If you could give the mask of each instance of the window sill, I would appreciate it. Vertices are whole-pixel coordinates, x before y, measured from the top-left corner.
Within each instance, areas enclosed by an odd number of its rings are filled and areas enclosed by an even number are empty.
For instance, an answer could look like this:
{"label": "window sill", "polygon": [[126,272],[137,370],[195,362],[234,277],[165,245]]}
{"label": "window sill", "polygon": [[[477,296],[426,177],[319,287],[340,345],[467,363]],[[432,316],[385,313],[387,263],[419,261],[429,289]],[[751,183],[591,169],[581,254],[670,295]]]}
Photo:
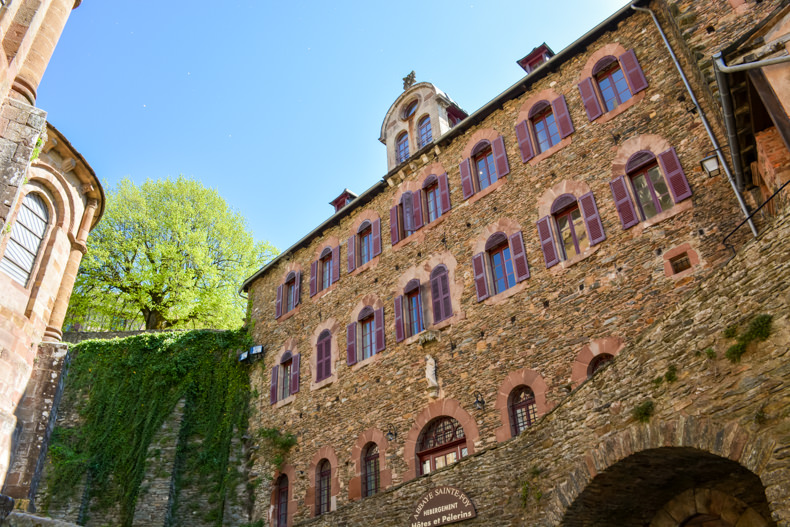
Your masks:
{"label": "window sill", "polygon": [[597,252],[601,244],[600,243],[588,248],[580,254],[565,260],[547,270],[552,274],[561,274],[566,269],[586,259],[591,256],[596,252]]}
{"label": "window sill", "polygon": [[362,265],[357,267],[356,269],[349,274],[349,276],[354,276],[370,268],[373,268],[377,266],[380,258],[380,254],[369,261]]}
{"label": "window sill", "polygon": [[499,179],[494,183],[483,190],[476,193],[465,201],[470,205],[474,203],[491,193],[497,190],[504,184],[507,182],[507,176],[503,176],[505,177]]}
{"label": "window sill", "polygon": [[327,288],[317,292],[312,298],[313,301],[318,300],[318,299],[331,293],[336,287],[337,282],[335,282],[332,284]]}
{"label": "window sill", "polygon": [[601,115],[599,118],[594,121],[602,124],[610,121],[624,112],[642,100],[645,96],[647,90],[643,90],[624,103],[619,105],[614,109]]}
{"label": "window sill", "polygon": [[440,330],[451,325],[461,321],[466,318],[464,312],[460,312],[455,314],[450,317],[428,327],[429,330]]}
{"label": "window sill", "polygon": [[506,300],[525,289],[527,285],[528,279],[526,279],[521,282],[506,290],[489,297],[482,302],[484,304],[489,306],[502,305]]}
{"label": "window sill", "polygon": [[358,362],[350,367],[352,372],[353,372],[358,370],[368,365],[379,361],[380,357],[383,352],[379,352],[368,358]]}
{"label": "window sill", "polygon": [[544,160],[563,148],[567,146],[571,143],[571,136],[569,135],[558,143],[547,150],[535,156],[526,163],[532,166],[537,164]]}
{"label": "window sill", "polygon": [[633,236],[638,236],[642,234],[644,230],[693,208],[692,199],[688,198],[687,199],[667,210],[662,212],[651,218],[640,223],[631,229],[634,231]]}
{"label": "window sill", "polygon": [[278,323],[281,323],[290,318],[299,312],[302,304],[300,302],[295,308],[288,312],[283,314],[277,319]]}
{"label": "window sill", "polygon": [[272,406],[276,409],[287,405],[292,403],[295,399],[297,394],[293,394],[284,399],[280,400],[279,400]]}
{"label": "window sill", "polygon": [[325,379],[317,382],[311,382],[310,391],[314,391],[320,389],[333,383],[337,381],[337,372],[335,372]]}
{"label": "window sill", "polygon": [[450,213],[446,213],[430,223],[426,224],[411,235],[402,239],[397,243],[391,246],[394,253],[403,247],[413,242],[423,243],[425,238],[426,232],[443,222]]}

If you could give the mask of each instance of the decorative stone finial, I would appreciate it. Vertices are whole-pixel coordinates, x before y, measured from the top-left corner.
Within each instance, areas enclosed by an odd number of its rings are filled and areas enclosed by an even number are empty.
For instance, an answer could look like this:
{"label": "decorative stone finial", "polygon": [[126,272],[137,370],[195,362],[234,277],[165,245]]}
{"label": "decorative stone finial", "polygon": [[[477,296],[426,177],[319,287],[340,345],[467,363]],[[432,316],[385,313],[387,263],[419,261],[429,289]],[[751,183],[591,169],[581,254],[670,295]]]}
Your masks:
{"label": "decorative stone finial", "polygon": [[403,89],[406,90],[408,89],[415,84],[416,79],[416,75],[414,70],[412,70],[407,76],[403,78],[404,83],[403,85]]}

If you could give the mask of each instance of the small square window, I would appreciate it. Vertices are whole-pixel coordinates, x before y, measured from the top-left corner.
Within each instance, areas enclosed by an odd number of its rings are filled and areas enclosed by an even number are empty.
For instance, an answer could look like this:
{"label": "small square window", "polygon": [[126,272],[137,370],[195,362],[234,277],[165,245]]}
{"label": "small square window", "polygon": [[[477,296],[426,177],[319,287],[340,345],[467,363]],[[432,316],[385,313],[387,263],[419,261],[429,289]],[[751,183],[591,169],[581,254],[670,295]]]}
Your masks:
{"label": "small square window", "polygon": [[677,256],[670,259],[670,265],[674,274],[677,274],[681,272],[691,268],[691,263],[689,258],[688,253],[683,253]]}

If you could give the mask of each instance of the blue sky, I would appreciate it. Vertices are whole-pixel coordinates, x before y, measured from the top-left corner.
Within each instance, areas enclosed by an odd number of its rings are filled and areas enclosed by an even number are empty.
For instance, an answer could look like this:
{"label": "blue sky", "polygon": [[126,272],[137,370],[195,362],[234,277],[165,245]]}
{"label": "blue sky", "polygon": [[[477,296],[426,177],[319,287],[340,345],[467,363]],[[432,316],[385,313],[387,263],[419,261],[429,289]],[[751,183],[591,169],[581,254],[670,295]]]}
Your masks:
{"label": "blue sky", "polygon": [[39,89],[37,105],[49,112],[49,120],[83,154],[107,187],[127,176],[137,183],[184,174],[218,190],[233,208],[244,214],[255,237],[286,249],[333,213],[329,202],[347,187],[359,194],[386,174],[386,152],[378,138],[384,114],[402,90],[402,78],[414,69],[418,80],[435,83],[470,114],[524,76],[515,62],[544,41],[557,53],[625,4],[619,0],[587,0],[458,2],[439,0],[388,2],[251,1],[189,2],[86,0],[72,14]]}

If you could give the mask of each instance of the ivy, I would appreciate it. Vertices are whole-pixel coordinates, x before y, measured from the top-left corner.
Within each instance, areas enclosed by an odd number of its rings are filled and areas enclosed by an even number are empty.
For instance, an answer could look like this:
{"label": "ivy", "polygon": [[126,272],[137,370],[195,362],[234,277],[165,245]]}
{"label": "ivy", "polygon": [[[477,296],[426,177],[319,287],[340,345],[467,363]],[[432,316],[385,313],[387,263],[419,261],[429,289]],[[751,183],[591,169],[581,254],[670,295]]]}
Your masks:
{"label": "ivy", "polygon": [[297,437],[290,433],[283,434],[278,428],[262,428],[258,430],[258,436],[267,443],[268,448],[265,450],[271,458],[267,460],[278,470],[281,470],[285,457],[292,447],[297,444]]}
{"label": "ivy", "polygon": [[[183,470],[199,475],[203,495],[212,506],[207,516],[221,526],[224,503],[241,477],[234,468],[228,466],[232,441],[245,431],[248,417],[249,383],[247,368],[237,361],[236,352],[251,345],[246,331],[200,331],[148,334],[122,339],[85,341],[71,348],[72,361],[64,392],[82,418],[79,428],[56,428],[51,438],[50,457],[52,465],[48,485],[52,492],[67,493],[89,473],[91,495],[98,498],[98,507],[106,510],[120,504],[120,525],[130,526],[143,477],[150,443],[181,399],[185,402],[177,457]],[[51,501],[65,497],[62,493],[48,496]],[[176,474],[177,487],[182,475]]]}

